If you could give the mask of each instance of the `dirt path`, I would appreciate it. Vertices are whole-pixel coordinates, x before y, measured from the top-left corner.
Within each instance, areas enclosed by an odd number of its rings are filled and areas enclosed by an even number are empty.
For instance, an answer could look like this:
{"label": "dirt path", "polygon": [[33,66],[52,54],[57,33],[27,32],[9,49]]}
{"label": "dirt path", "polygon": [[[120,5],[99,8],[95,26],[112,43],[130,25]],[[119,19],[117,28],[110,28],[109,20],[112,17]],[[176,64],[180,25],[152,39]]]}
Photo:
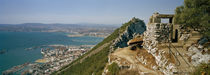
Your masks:
{"label": "dirt path", "polygon": [[173,47],[171,49],[172,52],[174,52],[176,56],[180,63],[180,64],[181,65],[177,66],[179,74],[191,74],[189,73],[193,70],[193,66],[190,66],[193,64],[190,64],[190,63],[187,58],[189,58],[184,54],[187,54],[187,51],[182,48],[177,48],[172,45]]}
{"label": "dirt path", "polygon": [[122,48],[113,53],[113,55],[119,57],[120,58],[124,58],[125,59],[132,64],[133,67],[141,71],[149,74],[150,75],[159,75],[160,73],[146,67],[142,64],[138,63],[140,62],[134,57],[138,54],[136,53],[138,52],[130,50],[130,48],[128,47],[124,48]]}
{"label": "dirt path", "polygon": [[[174,59],[176,59],[175,63],[177,68],[177,73],[176,74],[186,75],[184,74],[189,75],[190,73],[193,69],[193,67],[191,63],[189,62],[188,57],[189,56],[186,56],[187,52],[183,46],[181,46],[181,48],[179,43],[172,43],[170,46],[171,54],[172,56],[172,52],[175,56]],[[167,53],[169,49],[169,44],[168,43],[166,44],[161,45],[166,47],[162,48],[162,50],[166,50]]]}

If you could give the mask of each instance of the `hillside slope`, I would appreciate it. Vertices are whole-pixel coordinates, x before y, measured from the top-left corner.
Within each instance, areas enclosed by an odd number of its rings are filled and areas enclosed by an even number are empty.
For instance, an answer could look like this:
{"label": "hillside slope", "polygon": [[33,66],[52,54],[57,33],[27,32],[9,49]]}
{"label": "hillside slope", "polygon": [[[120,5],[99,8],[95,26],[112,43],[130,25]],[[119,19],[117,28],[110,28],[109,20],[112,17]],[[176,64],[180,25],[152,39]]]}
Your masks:
{"label": "hillside slope", "polygon": [[94,47],[93,49],[82,56],[67,66],[64,67],[60,70],[52,74],[59,75],[90,75],[94,74],[97,75],[101,75],[107,62],[108,62],[108,57],[109,53],[113,51],[114,50],[119,47],[121,48],[127,46],[127,42],[131,39],[137,35],[139,35],[143,33],[146,29],[145,23],[141,20],[137,18],[133,18],[133,19],[129,21],[130,22],[124,24],[119,28],[114,31],[111,35],[106,38],[101,42]]}

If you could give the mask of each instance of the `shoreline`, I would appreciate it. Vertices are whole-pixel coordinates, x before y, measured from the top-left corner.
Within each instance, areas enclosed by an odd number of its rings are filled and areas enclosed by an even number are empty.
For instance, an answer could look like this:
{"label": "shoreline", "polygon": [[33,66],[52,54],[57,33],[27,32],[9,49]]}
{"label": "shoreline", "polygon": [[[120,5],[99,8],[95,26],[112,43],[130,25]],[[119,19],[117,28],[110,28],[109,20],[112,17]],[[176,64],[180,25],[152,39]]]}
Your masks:
{"label": "shoreline", "polygon": [[80,37],[87,36],[94,37],[105,38],[109,35],[94,35],[82,34],[67,34],[67,37]]}
{"label": "shoreline", "polygon": [[[42,60],[41,62],[39,59],[42,59],[42,54],[41,56],[40,49],[43,48],[47,48],[52,49],[59,48],[63,48],[64,45],[78,46],[83,45],[94,45],[100,41],[101,41],[102,38],[90,37],[78,38],[80,39],[74,38],[69,38],[65,35],[67,35],[67,33],[51,33],[35,32],[1,32],[1,36],[8,37],[10,37],[9,38],[5,40],[1,39],[2,44],[3,43],[5,43],[6,46],[1,48],[0,50],[4,49],[8,51],[5,53],[3,52],[5,51],[1,52],[5,54],[1,54],[3,56],[1,57],[0,58],[2,60],[6,60],[3,62],[1,62],[1,70],[0,68],[1,73],[0,74],[2,74],[2,72],[12,68],[13,67],[17,65],[23,64],[26,62],[36,63],[36,61],[40,62],[42,63],[47,61]],[[17,39],[23,42],[20,42],[20,45],[22,46],[17,46],[16,43],[12,43],[17,41],[12,41],[13,39],[15,40]],[[97,39],[99,40],[91,40],[87,42],[83,41],[88,39],[90,38]],[[67,42],[70,40],[76,40],[74,39],[79,40],[83,40],[79,42],[75,41],[71,41],[71,43]],[[17,59],[21,59],[21,61],[14,61]],[[62,46],[63,47],[58,47],[58,46]],[[21,39],[19,39],[20,37],[21,35]],[[24,52],[24,56],[22,56],[23,54]],[[16,37],[17,35],[17,38],[14,38]],[[10,48],[12,49],[7,49]],[[7,60],[10,59],[12,60]],[[12,65],[15,64],[14,66]],[[13,37],[14,35],[15,37]],[[9,35],[11,36],[8,36]],[[26,36],[28,37],[25,37]],[[8,62],[10,63],[7,63]],[[13,66],[10,66],[11,65]]]}
{"label": "shoreline", "polygon": [[38,59],[34,62],[37,63],[47,63],[48,62],[47,59],[41,58],[43,59]]}
{"label": "shoreline", "polygon": [[69,34],[66,36],[71,37],[81,37],[86,35],[80,34]]}
{"label": "shoreline", "polygon": [[[70,63],[78,58],[87,52],[92,48],[94,48],[92,47],[96,45],[82,45],[78,46],[74,45],[76,46],[70,45],[47,45],[49,46],[53,46],[57,47],[53,49],[46,48],[42,48],[40,52],[43,55],[42,58],[38,59],[33,62],[27,64],[23,64],[14,66],[11,68],[1,72],[5,74],[10,74],[18,72],[23,73],[28,73],[32,74],[36,72],[36,73],[43,74],[49,74],[53,73],[53,72],[58,70],[62,67]],[[17,68],[17,66],[22,66],[19,68]]]}

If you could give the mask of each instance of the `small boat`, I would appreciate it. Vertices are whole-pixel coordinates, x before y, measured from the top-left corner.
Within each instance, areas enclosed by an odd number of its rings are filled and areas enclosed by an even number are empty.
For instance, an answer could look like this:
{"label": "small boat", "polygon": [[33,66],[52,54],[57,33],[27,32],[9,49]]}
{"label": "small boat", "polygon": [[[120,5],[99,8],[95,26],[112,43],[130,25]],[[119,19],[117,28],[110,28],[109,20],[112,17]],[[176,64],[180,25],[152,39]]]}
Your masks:
{"label": "small boat", "polygon": [[0,50],[0,54],[5,54],[7,51],[8,50]]}
{"label": "small boat", "polygon": [[33,48],[25,48],[25,50],[30,51],[28,50],[33,50]]}

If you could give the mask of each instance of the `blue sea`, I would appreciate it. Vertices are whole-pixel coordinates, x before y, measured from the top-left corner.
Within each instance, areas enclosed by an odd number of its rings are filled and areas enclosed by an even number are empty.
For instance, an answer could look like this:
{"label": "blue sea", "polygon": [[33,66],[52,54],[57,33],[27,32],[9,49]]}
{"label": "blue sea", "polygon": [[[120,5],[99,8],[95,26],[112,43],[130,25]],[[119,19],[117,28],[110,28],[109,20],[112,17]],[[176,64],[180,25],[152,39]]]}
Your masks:
{"label": "blue sea", "polygon": [[[105,38],[87,36],[77,37],[69,37],[68,38],[67,33],[59,32],[0,32],[0,50],[6,50],[6,53],[2,54],[0,54],[0,73],[1,75],[3,71],[8,69],[14,66],[23,64],[27,62],[33,62],[38,59],[41,58],[42,58],[42,56],[40,52],[41,46],[50,45],[57,45],[55,44],[64,45],[94,45],[98,43],[104,39]],[[32,50],[26,50],[26,48],[35,48]]]}

